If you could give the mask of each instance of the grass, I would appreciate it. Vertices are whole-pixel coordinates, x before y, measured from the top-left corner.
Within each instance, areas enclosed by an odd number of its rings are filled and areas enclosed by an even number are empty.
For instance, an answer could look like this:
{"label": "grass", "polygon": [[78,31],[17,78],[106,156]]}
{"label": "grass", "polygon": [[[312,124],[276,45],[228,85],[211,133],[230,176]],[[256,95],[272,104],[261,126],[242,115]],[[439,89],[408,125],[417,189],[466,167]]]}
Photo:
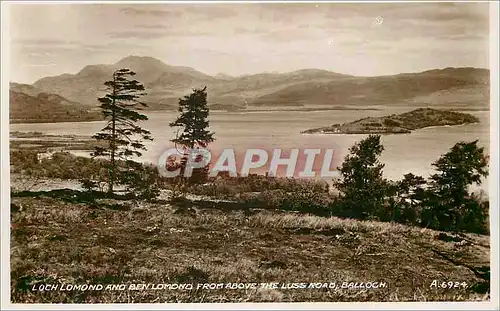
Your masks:
{"label": "grass", "polygon": [[[263,210],[226,210],[198,207],[181,208],[175,204],[166,202],[148,203],[139,201],[97,200],[95,204],[76,203],[53,196],[40,195],[36,197],[12,197],[11,226],[11,298],[13,303],[112,303],[211,302],[253,302],[276,301],[288,302],[353,301],[473,301],[490,299],[487,294],[475,292],[471,287],[464,289],[443,289],[429,288],[433,280],[466,282],[471,286],[484,281],[463,265],[489,266],[489,236],[468,234],[454,242],[439,239],[441,232],[398,224],[314,216],[281,211]],[[31,287],[41,284],[70,284],[195,283],[263,283],[360,282],[386,282],[386,288],[357,290],[349,289],[218,289],[118,291],[57,291],[33,292]],[[446,259],[437,253],[445,254],[453,261]],[[469,243],[457,242],[464,239]]]}

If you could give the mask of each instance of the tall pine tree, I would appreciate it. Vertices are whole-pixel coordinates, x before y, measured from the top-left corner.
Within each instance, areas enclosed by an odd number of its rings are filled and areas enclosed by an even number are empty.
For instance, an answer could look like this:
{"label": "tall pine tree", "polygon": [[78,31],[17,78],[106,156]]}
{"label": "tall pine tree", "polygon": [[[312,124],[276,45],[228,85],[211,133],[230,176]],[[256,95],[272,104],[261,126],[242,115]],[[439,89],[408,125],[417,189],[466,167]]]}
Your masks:
{"label": "tall pine tree", "polygon": [[370,135],[362,140],[349,149],[350,153],[345,158],[342,164],[339,168],[342,179],[333,181],[334,186],[339,190],[342,208],[348,216],[353,216],[357,218],[367,218],[377,214],[383,205],[387,189],[387,180],[382,177],[384,165],[378,159],[384,149],[380,142],[380,135]]}
{"label": "tall pine tree", "polygon": [[101,104],[102,113],[106,120],[106,126],[98,133],[93,136],[96,140],[108,142],[106,147],[96,147],[92,155],[93,156],[107,157],[109,159],[108,172],[108,192],[112,195],[114,186],[119,182],[117,179],[119,171],[118,161],[129,162],[131,156],[141,157],[141,150],[146,150],[143,140],[153,140],[149,131],[142,128],[136,122],[148,120],[147,116],[138,112],[143,107],[147,107],[147,105],[139,100],[141,96],[145,95],[144,90],[144,86],[136,80],[130,78],[136,73],[128,69],[120,69],[113,72],[112,80],[105,82],[107,93],[105,96],[98,99]]}
{"label": "tall pine tree", "polygon": [[188,155],[188,151],[199,147],[206,148],[209,144],[215,140],[214,133],[209,131],[209,123],[208,119],[209,113],[209,109],[207,105],[207,97],[206,86],[202,89],[193,89],[193,92],[179,100],[179,106],[178,110],[180,114],[177,119],[168,125],[172,127],[179,127],[180,129],[177,136],[171,140],[177,146],[182,148],[184,153],[181,162],[181,173],[183,173],[186,165]]}

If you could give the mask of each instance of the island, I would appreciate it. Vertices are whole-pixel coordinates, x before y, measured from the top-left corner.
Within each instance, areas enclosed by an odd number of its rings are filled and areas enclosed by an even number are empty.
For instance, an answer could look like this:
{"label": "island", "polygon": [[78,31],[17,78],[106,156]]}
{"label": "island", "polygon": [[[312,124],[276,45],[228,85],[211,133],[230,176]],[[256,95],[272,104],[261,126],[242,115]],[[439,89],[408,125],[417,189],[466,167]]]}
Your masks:
{"label": "island", "polygon": [[378,117],[366,117],[352,122],[341,124],[336,124],[326,127],[316,128],[303,131],[300,133],[307,134],[315,134],[319,133],[324,134],[394,134],[411,133],[411,131],[433,126],[446,126],[479,123],[479,119],[471,114],[462,113],[448,110],[442,110],[427,108],[420,108],[402,114]]}

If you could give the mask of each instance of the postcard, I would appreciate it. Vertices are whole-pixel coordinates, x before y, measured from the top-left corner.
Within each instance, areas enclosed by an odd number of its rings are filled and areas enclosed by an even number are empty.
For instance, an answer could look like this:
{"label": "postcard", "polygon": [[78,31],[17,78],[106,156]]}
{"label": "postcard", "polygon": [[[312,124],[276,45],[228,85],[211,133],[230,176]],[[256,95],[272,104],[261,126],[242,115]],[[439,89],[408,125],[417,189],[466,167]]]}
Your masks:
{"label": "postcard", "polygon": [[496,309],[498,301],[498,2],[467,2],[195,1],[64,1],[41,2],[5,1],[2,10],[2,309],[74,308],[107,309],[364,309],[369,308]]}

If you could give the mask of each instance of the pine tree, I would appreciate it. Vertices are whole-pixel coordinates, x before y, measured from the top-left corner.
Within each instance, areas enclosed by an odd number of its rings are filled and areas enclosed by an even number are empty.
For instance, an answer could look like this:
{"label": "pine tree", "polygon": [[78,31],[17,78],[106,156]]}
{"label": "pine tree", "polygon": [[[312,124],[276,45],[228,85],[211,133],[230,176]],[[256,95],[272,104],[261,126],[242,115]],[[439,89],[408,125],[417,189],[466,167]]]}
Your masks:
{"label": "pine tree", "polygon": [[[473,184],[481,185],[481,178],[488,176],[488,162],[487,157],[484,153],[484,148],[477,146],[477,140],[470,142],[460,142],[456,144],[445,154],[440,157],[433,165],[437,172],[430,177],[430,185],[427,197],[424,203],[427,209],[424,213],[427,219],[433,218],[437,218],[440,228],[446,230],[450,229],[454,230],[459,229],[462,225],[464,216],[476,213],[477,218],[484,217],[477,203],[472,200],[469,191],[469,187]],[[477,212],[472,210],[477,208]]]}
{"label": "pine tree", "polygon": [[214,141],[214,133],[208,130],[209,122],[207,119],[209,115],[209,110],[207,104],[207,97],[206,86],[202,89],[194,89],[192,93],[179,100],[179,110],[180,114],[176,121],[170,123],[170,127],[182,127],[182,133],[171,141],[184,147],[194,149],[196,146],[205,147],[210,143]]}
{"label": "pine tree", "polygon": [[[177,119],[168,125],[172,127],[179,127],[181,128],[177,136],[174,139],[170,140],[183,149],[183,156],[181,160],[181,174],[183,174],[189,154],[188,151],[197,148],[206,148],[210,142],[215,142],[214,133],[209,131],[209,123],[208,119],[209,113],[209,109],[207,105],[207,97],[206,86],[202,89],[193,89],[193,92],[179,100],[179,106],[178,110],[180,114]],[[202,171],[205,171],[205,176],[208,166]],[[190,180],[196,179],[195,177]]]}
{"label": "pine tree", "polygon": [[350,154],[346,156],[342,164],[339,168],[341,175],[341,180],[334,180],[334,186],[339,190],[342,208],[347,215],[359,218],[365,218],[375,215],[382,208],[387,188],[387,182],[382,176],[382,172],[384,165],[378,159],[384,148],[380,143],[380,135],[370,135],[369,137],[357,143],[349,149]]}
{"label": "pine tree", "polygon": [[144,86],[136,80],[129,79],[136,73],[128,69],[120,69],[113,72],[112,80],[105,82],[107,93],[104,97],[98,98],[103,116],[107,122],[104,128],[92,137],[99,141],[104,141],[108,143],[106,147],[96,147],[92,155],[94,157],[106,157],[109,159],[108,172],[108,191],[111,195],[115,184],[119,183],[119,160],[127,164],[132,156],[140,157],[146,148],[142,141],[147,140],[153,140],[149,131],[142,128],[135,123],[148,120],[147,116],[138,112],[143,107],[147,107],[147,105],[139,101],[140,97],[144,95]]}

